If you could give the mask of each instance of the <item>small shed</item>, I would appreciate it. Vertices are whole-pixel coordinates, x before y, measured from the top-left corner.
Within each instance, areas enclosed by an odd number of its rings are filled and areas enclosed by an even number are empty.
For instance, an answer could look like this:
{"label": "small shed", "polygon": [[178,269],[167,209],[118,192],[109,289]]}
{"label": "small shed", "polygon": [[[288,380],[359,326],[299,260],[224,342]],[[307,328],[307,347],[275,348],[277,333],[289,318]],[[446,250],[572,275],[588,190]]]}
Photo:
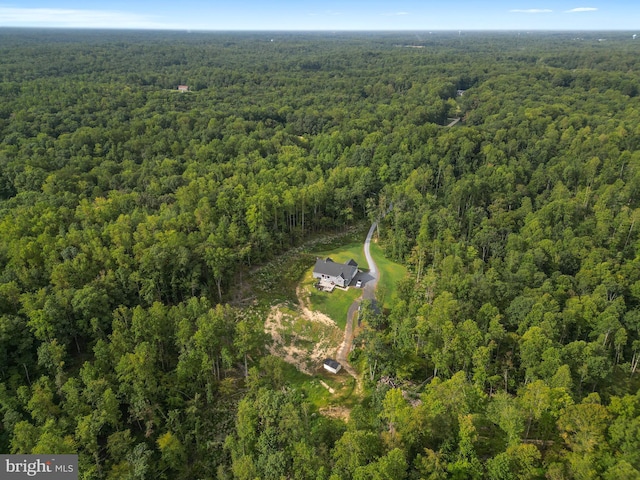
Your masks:
{"label": "small shed", "polygon": [[178,91],[183,92],[187,92],[189,91],[189,87],[186,85],[178,85]]}
{"label": "small shed", "polygon": [[333,359],[327,358],[329,359],[325,359],[323,365],[324,369],[332,373],[337,374],[340,370],[342,368],[340,363]]}

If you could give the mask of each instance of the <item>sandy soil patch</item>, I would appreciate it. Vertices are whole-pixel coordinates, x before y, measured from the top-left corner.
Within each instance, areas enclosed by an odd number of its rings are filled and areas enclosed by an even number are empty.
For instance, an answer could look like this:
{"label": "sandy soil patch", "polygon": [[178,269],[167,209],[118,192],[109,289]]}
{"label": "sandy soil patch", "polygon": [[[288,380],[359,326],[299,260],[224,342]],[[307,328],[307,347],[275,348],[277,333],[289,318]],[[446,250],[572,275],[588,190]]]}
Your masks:
{"label": "sandy soil patch", "polygon": [[320,409],[319,411],[323,416],[339,419],[348,422],[350,414],[350,410],[344,407],[340,406],[330,406]]}
{"label": "sandy soil patch", "polygon": [[273,343],[270,347],[270,353],[280,357],[303,372],[309,374],[314,374],[321,368],[323,360],[328,357],[334,357],[338,346],[342,338],[342,332],[330,318],[323,314],[316,312],[312,312],[307,308],[297,308],[293,310],[285,305],[275,305],[271,310],[265,322],[265,332],[272,337]]}
{"label": "sandy soil patch", "polygon": [[331,387],[325,382],[321,380],[320,379],[320,384],[330,392],[331,394],[335,394],[335,390]]}
{"label": "sandy soil patch", "polygon": [[309,294],[300,285],[296,289],[296,294],[298,301],[300,310],[305,317],[312,321],[316,321],[324,324],[328,326],[337,327],[335,322],[328,316],[324,313],[310,310],[309,298]]}

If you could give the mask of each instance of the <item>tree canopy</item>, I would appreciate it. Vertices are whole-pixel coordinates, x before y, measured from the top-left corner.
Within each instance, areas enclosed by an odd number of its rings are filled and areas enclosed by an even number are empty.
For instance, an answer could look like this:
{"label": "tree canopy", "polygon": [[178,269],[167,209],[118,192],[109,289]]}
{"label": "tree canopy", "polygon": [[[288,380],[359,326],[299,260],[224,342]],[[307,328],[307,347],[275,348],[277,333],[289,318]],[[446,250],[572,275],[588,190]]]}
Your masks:
{"label": "tree canopy", "polygon": [[[360,33],[356,34],[51,31],[0,29],[0,451],[7,453],[78,453],[81,478],[395,479],[480,478],[640,478],[638,370],[640,352],[640,44],[625,33]],[[378,241],[387,256],[411,269],[384,311],[366,313],[351,360],[364,380],[363,398],[346,422],[321,415],[311,400],[283,380],[283,360],[266,355],[265,308],[241,305],[238,298],[258,268],[313,237],[371,220],[380,220]]]}

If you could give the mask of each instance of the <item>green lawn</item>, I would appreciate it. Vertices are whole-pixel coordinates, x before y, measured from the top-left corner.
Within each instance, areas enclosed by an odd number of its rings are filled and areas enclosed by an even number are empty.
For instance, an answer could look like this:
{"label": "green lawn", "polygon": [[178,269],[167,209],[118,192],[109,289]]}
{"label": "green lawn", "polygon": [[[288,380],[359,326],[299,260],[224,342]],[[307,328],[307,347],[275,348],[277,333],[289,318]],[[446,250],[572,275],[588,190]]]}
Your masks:
{"label": "green lawn", "polygon": [[310,300],[313,309],[324,313],[334,320],[340,329],[344,329],[346,324],[348,309],[353,302],[361,296],[362,290],[351,287],[348,291],[344,291],[337,289],[330,293],[314,290],[311,291]]}
{"label": "green lawn", "polygon": [[[332,255],[334,260],[343,262],[351,258],[366,268],[367,266],[362,249],[362,243],[365,236],[367,227],[365,223],[361,223],[347,231],[334,234],[320,234],[316,237],[309,239],[305,245],[290,249],[264,265],[250,272],[246,278],[248,286],[245,296],[253,294],[262,305],[269,306],[285,301],[296,302],[296,288],[305,277],[306,273],[315,262],[315,258]],[[338,255],[343,253],[344,259]]]}
{"label": "green lawn", "polygon": [[362,240],[350,243],[331,250],[326,250],[312,253],[316,256],[323,258],[329,257],[338,263],[344,263],[353,258],[358,264],[359,268],[368,269],[368,264],[364,255],[363,244],[366,233]]}
{"label": "green lawn", "polygon": [[[337,405],[349,408],[351,408],[357,404],[359,400],[355,394],[355,388],[356,382],[347,372],[342,371],[337,375],[332,374],[322,370],[316,374],[311,376],[299,371],[293,366],[289,364],[285,364],[284,369],[284,373],[287,385],[295,389],[301,390],[306,398],[318,409],[333,405]],[[320,382],[322,381],[330,387],[334,389],[335,393],[331,393]]]}
{"label": "green lawn", "polygon": [[[312,308],[326,314],[336,322],[341,329],[345,327],[346,317],[350,304],[361,296],[361,290],[352,287],[346,292],[336,288],[332,293],[321,292],[313,288],[312,267],[305,274],[303,282],[305,287],[309,287],[310,295],[310,301]],[[407,268],[384,257],[382,250],[377,244],[372,242],[371,251],[380,272],[380,280],[378,284],[377,297],[382,301],[382,308],[390,308],[393,299],[397,291],[397,282],[407,274]],[[365,235],[359,240],[330,250],[314,251],[313,255],[323,258],[330,257],[336,262],[341,263],[353,259],[357,262],[359,267],[366,270],[369,266],[364,256],[363,246]]]}
{"label": "green lawn", "polygon": [[392,301],[396,294],[397,290],[397,283],[407,275],[407,268],[388,259],[384,255],[382,250],[376,243],[371,242],[371,253],[380,272],[380,279],[377,288],[377,296],[378,300],[382,300],[382,308],[390,308]]}
{"label": "green lawn", "polygon": [[[362,290],[351,286],[346,292],[337,288],[332,293],[321,292],[312,287],[315,282],[312,276],[313,268],[310,268],[305,277],[305,286],[309,285],[311,308],[319,311],[327,315],[343,330],[347,322],[347,314],[352,303],[362,295]],[[330,257],[334,261],[338,263],[343,263],[353,259],[358,263],[358,267],[364,269],[370,268],[364,255],[364,240],[366,233],[362,238],[329,250],[323,250],[312,253],[317,257],[323,258]]]}
{"label": "green lawn", "polygon": [[309,401],[317,407],[320,408],[325,406],[331,402],[332,396],[326,388],[321,385],[319,381],[315,376],[311,376],[299,371],[292,365],[286,363],[284,373],[288,386],[302,390]]}
{"label": "green lawn", "polygon": [[358,288],[351,287],[346,291],[337,288],[331,293],[320,291],[313,286],[316,281],[312,276],[312,267],[306,273],[303,280],[303,286],[309,293],[310,309],[321,312],[325,314],[335,321],[338,326],[342,331],[345,328],[348,310],[350,306],[355,300],[361,296],[362,290]]}
{"label": "green lawn", "polygon": [[[316,290],[312,285],[316,282],[312,277],[312,272],[313,268],[310,268],[304,278],[304,285],[309,287],[311,308],[326,314],[335,321],[339,328],[344,329],[346,324],[348,310],[351,304],[362,295],[362,289],[351,287],[346,291],[336,288],[333,292],[329,293]],[[360,268],[368,268],[363,249],[363,241],[357,240],[330,250],[324,250],[313,252],[314,256],[322,258],[331,257],[336,263],[343,263],[351,259],[355,260]]]}

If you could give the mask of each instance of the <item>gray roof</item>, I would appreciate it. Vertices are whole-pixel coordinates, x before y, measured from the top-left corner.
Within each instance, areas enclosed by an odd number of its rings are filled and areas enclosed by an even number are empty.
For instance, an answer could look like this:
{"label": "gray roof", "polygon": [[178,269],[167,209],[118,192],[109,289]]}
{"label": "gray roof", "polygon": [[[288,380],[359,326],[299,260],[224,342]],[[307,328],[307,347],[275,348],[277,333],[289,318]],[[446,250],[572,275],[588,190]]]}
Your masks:
{"label": "gray roof", "polygon": [[351,259],[347,263],[343,264],[336,263],[330,258],[322,259],[318,258],[314,267],[314,273],[315,273],[337,277],[342,276],[342,278],[347,278],[351,279],[357,272],[357,263]]}
{"label": "gray roof", "polygon": [[337,369],[340,365],[337,361],[333,359],[328,358],[324,360],[324,364],[334,369]]}

